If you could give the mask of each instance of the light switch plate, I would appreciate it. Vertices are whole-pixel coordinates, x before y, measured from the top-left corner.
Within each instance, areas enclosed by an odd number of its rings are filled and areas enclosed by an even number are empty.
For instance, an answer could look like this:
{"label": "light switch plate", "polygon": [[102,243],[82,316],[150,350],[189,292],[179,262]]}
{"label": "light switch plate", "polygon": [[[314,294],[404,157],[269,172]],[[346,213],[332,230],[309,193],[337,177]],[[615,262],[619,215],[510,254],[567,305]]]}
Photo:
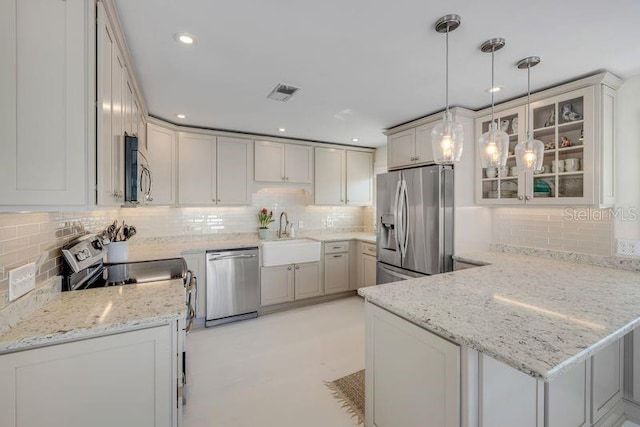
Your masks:
{"label": "light switch plate", "polygon": [[9,301],[12,301],[27,293],[35,288],[36,264],[37,263],[33,262],[9,271]]}
{"label": "light switch plate", "polygon": [[299,220],[298,223],[298,227],[299,229],[303,229],[304,228],[304,224],[303,220]]}
{"label": "light switch plate", "polygon": [[622,239],[617,239],[617,254],[620,255],[625,256],[640,257],[640,240]]}

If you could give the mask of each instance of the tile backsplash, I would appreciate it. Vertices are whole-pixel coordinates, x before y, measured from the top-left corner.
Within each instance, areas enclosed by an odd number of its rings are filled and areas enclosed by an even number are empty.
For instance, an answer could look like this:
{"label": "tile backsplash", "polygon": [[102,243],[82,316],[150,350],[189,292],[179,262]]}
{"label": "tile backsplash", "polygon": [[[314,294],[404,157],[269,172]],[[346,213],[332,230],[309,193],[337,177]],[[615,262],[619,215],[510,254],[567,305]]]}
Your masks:
{"label": "tile backsplash", "polygon": [[[303,189],[270,188],[260,190],[253,194],[252,206],[230,207],[186,208],[154,207],[148,208],[97,210],[78,212],[0,213],[0,308],[7,304],[8,294],[8,274],[10,270],[30,262],[38,262],[36,284],[37,288],[59,273],[61,262],[60,248],[77,236],[86,232],[98,232],[115,219],[124,220],[138,229],[136,239],[171,236],[184,236],[195,237],[210,234],[239,233],[257,233],[257,212],[262,206],[274,211],[276,222],[270,228],[276,230],[279,213],[285,211],[299,233],[323,230],[360,231],[364,228],[364,208],[341,206],[312,206],[312,196]],[[303,229],[298,228],[299,220],[303,221]]]}
{"label": "tile backsplash", "polygon": [[612,252],[612,245],[614,221],[611,212],[607,209],[577,208],[493,208],[492,213],[492,243],[548,249],[578,252],[595,255],[610,256]]}

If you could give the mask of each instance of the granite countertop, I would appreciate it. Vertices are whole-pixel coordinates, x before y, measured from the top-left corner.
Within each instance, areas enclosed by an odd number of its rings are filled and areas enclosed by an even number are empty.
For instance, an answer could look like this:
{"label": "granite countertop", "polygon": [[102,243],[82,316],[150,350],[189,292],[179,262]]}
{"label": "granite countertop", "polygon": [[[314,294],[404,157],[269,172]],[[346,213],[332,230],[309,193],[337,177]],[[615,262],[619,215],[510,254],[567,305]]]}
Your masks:
{"label": "granite countertop", "polygon": [[[129,254],[128,261],[138,261],[154,259],[180,257],[184,255],[200,253],[212,250],[231,249],[246,247],[254,247],[259,246],[264,241],[257,238],[237,238],[233,237],[228,239],[208,240],[200,240],[184,242],[166,241],[159,239],[153,243],[134,243],[129,245]],[[358,240],[374,244],[376,243],[376,235],[372,233],[358,232],[341,232],[337,233],[311,233],[298,236],[293,239],[299,239],[306,238],[322,242],[349,240]]]}
{"label": "granite countertop", "polygon": [[0,336],[0,354],[17,350],[71,341],[147,327],[157,326],[186,316],[185,295],[184,286],[181,279],[134,285],[118,286],[71,292],[62,292]]}
{"label": "granite countertop", "polygon": [[457,260],[489,265],[454,272],[361,289],[357,292],[371,302],[417,325],[461,345],[466,345],[536,378],[547,381],[552,379],[571,366],[581,362],[604,347],[620,338],[640,324],[640,273],[636,272],[499,252],[482,252],[455,256]]}

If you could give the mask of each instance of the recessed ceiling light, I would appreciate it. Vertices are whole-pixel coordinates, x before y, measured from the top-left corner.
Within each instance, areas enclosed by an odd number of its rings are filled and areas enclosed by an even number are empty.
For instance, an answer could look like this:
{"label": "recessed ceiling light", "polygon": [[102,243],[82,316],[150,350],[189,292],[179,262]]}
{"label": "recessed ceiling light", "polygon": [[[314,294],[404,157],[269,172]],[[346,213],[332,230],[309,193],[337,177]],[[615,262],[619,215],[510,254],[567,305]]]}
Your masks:
{"label": "recessed ceiling light", "polygon": [[485,90],[485,92],[489,94],[491,93],[495,93],[500,91],[505,88],[502,86],[494,86],[496,87],[492,87]]}
{"label": "recessed ceiling light", "polygon": [[177,33],[176,35],[175,33],[175,38],[177,41],[186,45],[195,45],[196,43],[196,38],[192,35],[185,33]]}
{"label": "recessed ceiling light", "polygon": [[352,137],[351,142],[355,142],[353,143],[358,142],[359,142],[359,138],[353,138]]}
{"label": "recessed ceiling light", "polygon": [[284,128],[278,128],[278,131],[280,132],[284,132],[287,130]]}
{"label": "recessed ceiling light", "polygon": [[186,117],[186,115],[182,114],[176,114],[176,117],[180,119],[185,119]]}

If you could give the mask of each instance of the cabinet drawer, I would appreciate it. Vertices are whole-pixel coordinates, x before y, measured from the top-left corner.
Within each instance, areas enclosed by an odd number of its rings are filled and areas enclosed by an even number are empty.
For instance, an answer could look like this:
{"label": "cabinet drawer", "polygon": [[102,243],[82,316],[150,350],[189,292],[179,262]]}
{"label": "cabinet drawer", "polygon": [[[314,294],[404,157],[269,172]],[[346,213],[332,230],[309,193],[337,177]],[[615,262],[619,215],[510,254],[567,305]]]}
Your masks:
{"label": "cabinet drawer", "polygon": [[344,241],[342,242],[329,242],[325,243],[324,249],[324,253],[327,254],[335,253],[348,252],[349,248],[349,243],[348,241]]}
{"label": "cabinet drawer", "polygon": [[367,243],[362,243],[362,254],[376,256],[376,245]]}

